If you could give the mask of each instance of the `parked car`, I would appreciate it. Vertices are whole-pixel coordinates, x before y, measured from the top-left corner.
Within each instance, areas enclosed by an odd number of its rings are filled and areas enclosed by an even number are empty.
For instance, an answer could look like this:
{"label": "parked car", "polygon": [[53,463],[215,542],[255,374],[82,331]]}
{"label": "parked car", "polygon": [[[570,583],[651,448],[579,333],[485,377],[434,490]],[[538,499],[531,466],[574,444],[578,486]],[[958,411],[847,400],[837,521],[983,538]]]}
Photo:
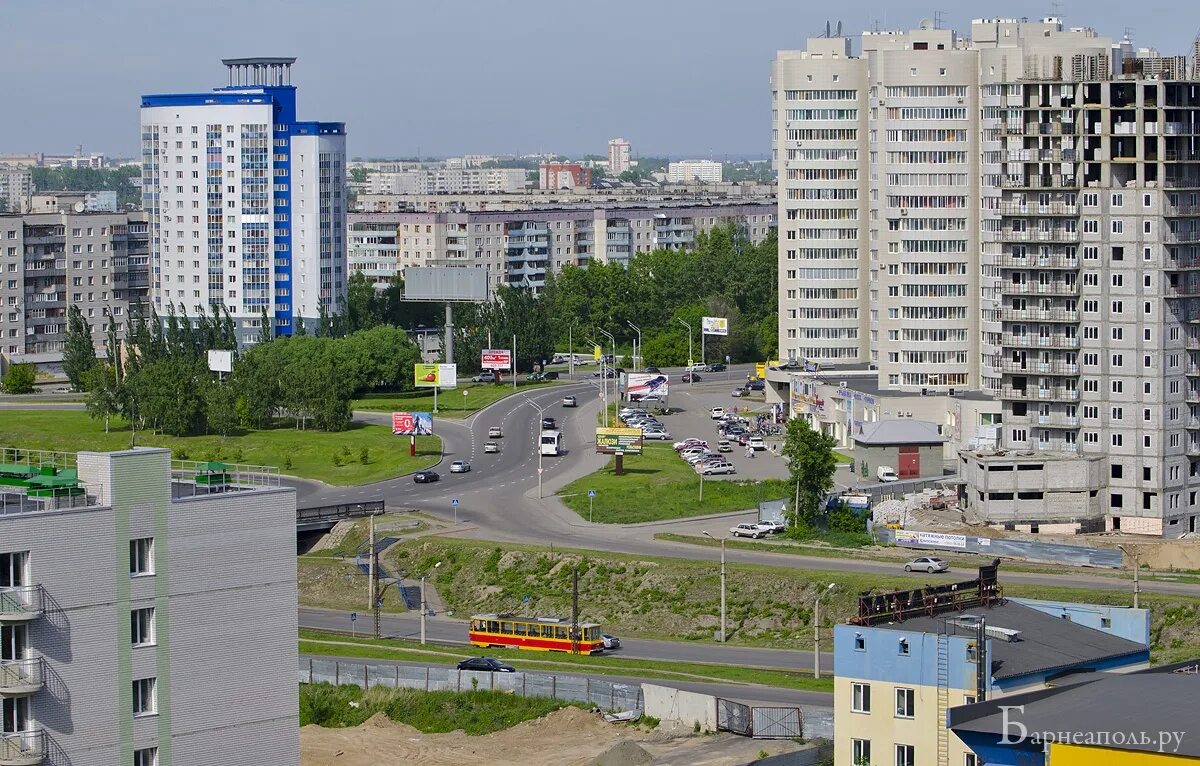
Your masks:
{"label": "parked car", "polygon": [[477,657],[460,661],[457,666],[457,670],[462,670],[482,672],[495,672],[510,673],[515,672],[513,666],[506,664],[495,658],[487,657]]}
{"label": "parked car", "polygon": [[609,368],[601,372],[602,371],[597,371],[593,373],[593,377],[614,378],[617,376],[616,370]]}
{"label": "parked car", "polygon": [[695,373],[686,373],[681,377],[682,383],[688,383],[699,382],[702,380],[701,376]]}
{"label": "parked car", "polygon": [[694,462],[693,458],[697,459],[709,451],[705,448],[691,447],[680,452],[680,458],[689,463],[689,464]]}
{"label": "parked car", "polygon": [[484,444],[484,453],[499,453],[500,449],[498,444],[494,442],[489,441]]}
{"label": "parked car", "polygon": [[742,523],[730,528],[730,532],[733,537],[748,537],[756,539],[766,536],[766,532],[758,528],[756,524],[750,523]]}
{"label": "parked car", "polygon": [[766,445],[764,439],[760,436],[750,436],[748,440],[748,446],[755,450],[766,450]]}
{"label": "parked car", "polygon": [[718,420],[726,416],[725,410],[721,407],[714,407],[710,409],[709,415],[711,419]]}
{"label": "parked car", "polygon": [[877,477],[880,482],[894,482],[900,480],[893,467],[887,466],[879,466],[877,470]]}
{"label": "parked car", "polygon": [[704,475],[721,474],[736,474],[736,467],[731,463],[727,461],[713,461],[715,462],[704,463],[700,468],[699,472]]}
{"label": "parked car", "polygon": [[666,398],[661,394],[656,392],[652,392],[641,396],[637,401],[646,402],[661,402]]}
{"label": "parked car", "polygon": [[470,462],[458,460],[452,462],[450,466],[450,473],[465,473],[471,470]]}
{"label": "parked car", "polygon": [[561,401],[562,407],[571,407],[569,408],[577,407],[577,398],[574,396],[565,396]]}
{"label": "parked car", "polygon": [[707,448],[707,442],[701,439],[691,437],[677,442],[673,445],[676,451],[680,451],[686,448],[694,446],[699,446]]}
{"label": "parked car", "polygon": [[557,428],[556,420],[552,417],[543,417],[541,422],[541,426],[543,430],[552,430]]}
{"label": "parked car", "polygon": [[750,391],[763,391],[765,388],[765,382],[761,380],[756,379],[750,381],[746,384],[745,388]]}
{"label": "parked car", "polygon": [[720,453],[704,450],[702,452],[688,456],[685,459],[687,463],[694,465],[697,463],[709,458],[721,457]]}
{"label": "parked car", "polygon": [[767,521],[760,521],[756,526],[764,531],[768,534],[781,534],[785,532],[787,528],[785,523],[783,521],[773,520],[769,520]]}
{"label": "parked car", "polygon": [[414,483],[430,483],[438,481],[440,478],[439,474],[431,470],[424,470],[416,472],[413,476]]}
{"label": "parked car", "polygon": [[936,557],[919,557],[905,564],[904,569],[906,572],[919,571],[924,571],[928,573],[947,572],[950,568],[948,563]]}
{"label": "parked car", "polygon": [[621,645],[619,638],[609,634],[601,634],[601,639],[603,643],[604,649],[609,650],[619,649]]}
{"label": "parked car", "polygon": [[502,438],[503,436],[502,430],[500,426],[493,426],[489,428],[488,435],[489,438]]}
{"label": "parked car", "polygon": [[493,383],[497,381],[496,373],[492,371],[484,371],[470,379],[476,383]]}
{"label": "parked car", "polygon": [[667,441],[671,439],[672,437],[670,433],[664,430],[643,430],[643,440],[656,440]]}
{"label": "parked car", "polygon": [[716,363],[708,365],[708,372],[721,372],[726,370],[727,366],[723,363]]}
{"label": "parked car", "polygon": [[732,446],[731,442],[727,439],[721,439],[718,443],[717,448],[718,452],[727,453],[732,451]]}
{"label": "parked car", "polygon": [[735,388],[731,393],[731,397],[738,398],[746,396],[748,392],[745,388]]}

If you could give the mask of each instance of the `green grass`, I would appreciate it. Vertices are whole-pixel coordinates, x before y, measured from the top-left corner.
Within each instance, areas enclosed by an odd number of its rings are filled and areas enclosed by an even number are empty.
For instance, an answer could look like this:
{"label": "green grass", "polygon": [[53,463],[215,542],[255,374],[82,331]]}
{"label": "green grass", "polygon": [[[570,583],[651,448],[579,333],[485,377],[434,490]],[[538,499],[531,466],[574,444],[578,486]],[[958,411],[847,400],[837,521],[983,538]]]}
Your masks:
{"label": "green grass", "polygon": [[[448,418],[464,418],[495,402],[519,392],[556,385],[556,381],[531,383],[519,382],[515,393],[510,379],[507,384],[460,384],[459,388],[438,391],[438,416]],[[431,389],[421,389],[415,392],[370,394],[350,402],[353,410],[382,411],[433,412],[433,395]]]}
{"label": "green grass", "polygon": [[[417,457],[408,456],[408,439],[394,436],[386,426],[357,424],[342,432],[297,431],[288,424],[271,430],[253,431],[230,437],[210,436],[176,437],[142,431],[137,432],[137,445],[167,447],[178,459],[201,460],[218,459],[228,462],[274,466],[285,474],[319,480],[332,485],[362,484],[402,475],[436,464],[442,455],[439,437],[417,437]],[[122,450],[130,447],[130,430],[125,422],[113,421],[110,433],[105,433],[103,422],[92,419],[83,411],[39,410],[2,410],[0,414],[0,445],[23,448],[69,452]],[[364,447],[368,452],[366,465],[359,461]]]}
{"label": "green grass", "polygon": [[300,726],[315,725],[331,728],[358,726],[377,713],[384,712],[391,720],[412,726],[425,733],[445,733],[461,729],[468,735],[477,736],[507,729],[521,722],[538,718],[573,704],[555,700],[536,697],[524,697],[497,691],[429,692],[407,689],[374,688],[365,692],[359,687],[350,685],[336,686],[322,683],[300,685]]}
{"label": "green grass", "polygon": [[631,523],[671,519],[756,508],[759,502],[789,496],[788,485],[784,480],[746,481],[708,478],[704,481],[702,501],[700,497],[700,478],[690,465],[678,458],[670,444],[647,444],[641,456],[624,456],[624,475],[616,476],[612,459],[603,469],[567,485],[559,493],[563,503],[587,520],[589,513],[587,490],[595,489],[597,493],[593,501],[593,520],[598,523]]}
{"label": "green grass", "polygon": [[833,692],[832,678],[815,679],[806,671],[708,663],[624,659],[619,654],[594,656],[531,652],[512,649],[490,648],[485,651],[477,648],[438,644],[416,645],[391,639],[354,638],[341,634],[301,629],[299,651],[306,654],[411,662],[455,664],[462,659],[477,656],[482,652],[510,663],[519,670],[548,673],[565,672],[673,680],[755,684],[800,690]]}
{"label": "green grass", "polygon": [[[368,578],[352,560],[347,561],[335,558],[303,556],[299,558],[297,566],[298,600],[301,605],[333,609],[357,610],[363,612],[366,626],[362,630],[370,630],[371,620]],[[382,611],[386,613],[397,613],[406,611],[402,595],[397,585],[384,589]]]}

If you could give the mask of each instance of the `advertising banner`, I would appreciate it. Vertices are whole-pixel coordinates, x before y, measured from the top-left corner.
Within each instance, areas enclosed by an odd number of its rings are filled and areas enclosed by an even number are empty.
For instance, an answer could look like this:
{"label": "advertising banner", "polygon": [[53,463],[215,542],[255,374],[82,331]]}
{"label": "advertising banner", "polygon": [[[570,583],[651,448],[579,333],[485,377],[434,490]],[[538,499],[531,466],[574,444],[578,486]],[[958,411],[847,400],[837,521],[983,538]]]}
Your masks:
{"label": "advertising banner", "polygon": [[666,375],[650,373],[630,373],[625,376],[624,394],[627,400],[632,402],[655,396],[661,399],[667,397],[669,389],[669,379]]}
{"label": "advertising banner", "polygon": [[421,363],[414,365],[414,385],[419,388],[455,388],[457,384],[456,364],[429,364]]}
{"label": "advertising banner", "polygon": [[511,350],[507,349],[485,349],[482,351],[481,364],[481,368],[485,370],[509,370],[512,368],[511,357]]}
{"label": "advertising banner", "polygon": [[229,373],[232,371],[232,351],[228,350],[209,350],[207,353],[208,367],[210,371]]}
{"label": "advertising banner", "polygon": [[895,530],[895,540],[897,544],[904,544],[926,546],[934,546],[951,548],[966,549],[968,540],[965,536],[933,532],[902,530]]}
{"label": "advertising banner", "polygon": [[642,455],[642,430],[638,428],[596,428],[596,452],[602,454],[613,454],[619,451],[627,454]]}
{"label": "advertising banner", "polygon": [[392,426],[394,435],[417,435],[424,436],[433,434],[432,419],[431,414],[426,412],[409,413],[405,412],[392,412]]}
{"label": "advertising banner", "polygon": [[755,374],[757,378],[765,380],[765,376],[767,367],[766,363],[755,363]]}
{"label": "advertising banner", "polygon": [[602,351],[601,347],[597,345],[598,346],[594,346],[592,355],[593,357],[593,361],[598,362],[600,361],[602,355]]}
{"label": "advertising banner", "polygon": [[728,319],[724,317],[702,317],[702,333],[708,335],[717,335],[724,336],[728,335]]}

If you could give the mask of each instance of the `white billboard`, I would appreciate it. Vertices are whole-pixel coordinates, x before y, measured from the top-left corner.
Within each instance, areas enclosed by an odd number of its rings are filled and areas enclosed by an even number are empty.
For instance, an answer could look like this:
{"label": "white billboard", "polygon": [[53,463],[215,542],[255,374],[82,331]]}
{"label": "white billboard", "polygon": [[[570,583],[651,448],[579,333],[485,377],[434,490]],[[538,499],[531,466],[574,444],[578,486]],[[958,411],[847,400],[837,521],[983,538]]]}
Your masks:
{"label": "white billboard", "polygon": [[228,350],[208,350],[207,355],[208,367],[211,371],[229,373],[232,371],[232,351]]}
{"label": "white billboard", "polygon": [[479,302],[485,301],[488,296],[487,272],[479,269],[456,267],[440,267],[424,266],[405,268],[403,273],[404,285],[404,299],[414,301],[456,301]]}
{"label": "white billboard", "polygon": [[708,335],[715,335],[728,336],[728,319],[724,317],[702,317],[702,333]]}

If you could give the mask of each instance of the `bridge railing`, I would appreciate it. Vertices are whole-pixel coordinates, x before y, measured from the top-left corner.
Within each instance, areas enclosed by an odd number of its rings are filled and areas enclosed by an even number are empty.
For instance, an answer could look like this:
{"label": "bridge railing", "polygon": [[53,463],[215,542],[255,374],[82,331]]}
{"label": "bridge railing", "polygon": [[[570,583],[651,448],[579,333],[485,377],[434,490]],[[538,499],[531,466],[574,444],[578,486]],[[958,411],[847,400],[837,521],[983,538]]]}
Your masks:
{"label": "bridge railing", "polygon": [[297,509],[297,524],[333,521],[350,518],[359,518],[383,513],[386,505],[382,499],[361,502],[309,507]]}

